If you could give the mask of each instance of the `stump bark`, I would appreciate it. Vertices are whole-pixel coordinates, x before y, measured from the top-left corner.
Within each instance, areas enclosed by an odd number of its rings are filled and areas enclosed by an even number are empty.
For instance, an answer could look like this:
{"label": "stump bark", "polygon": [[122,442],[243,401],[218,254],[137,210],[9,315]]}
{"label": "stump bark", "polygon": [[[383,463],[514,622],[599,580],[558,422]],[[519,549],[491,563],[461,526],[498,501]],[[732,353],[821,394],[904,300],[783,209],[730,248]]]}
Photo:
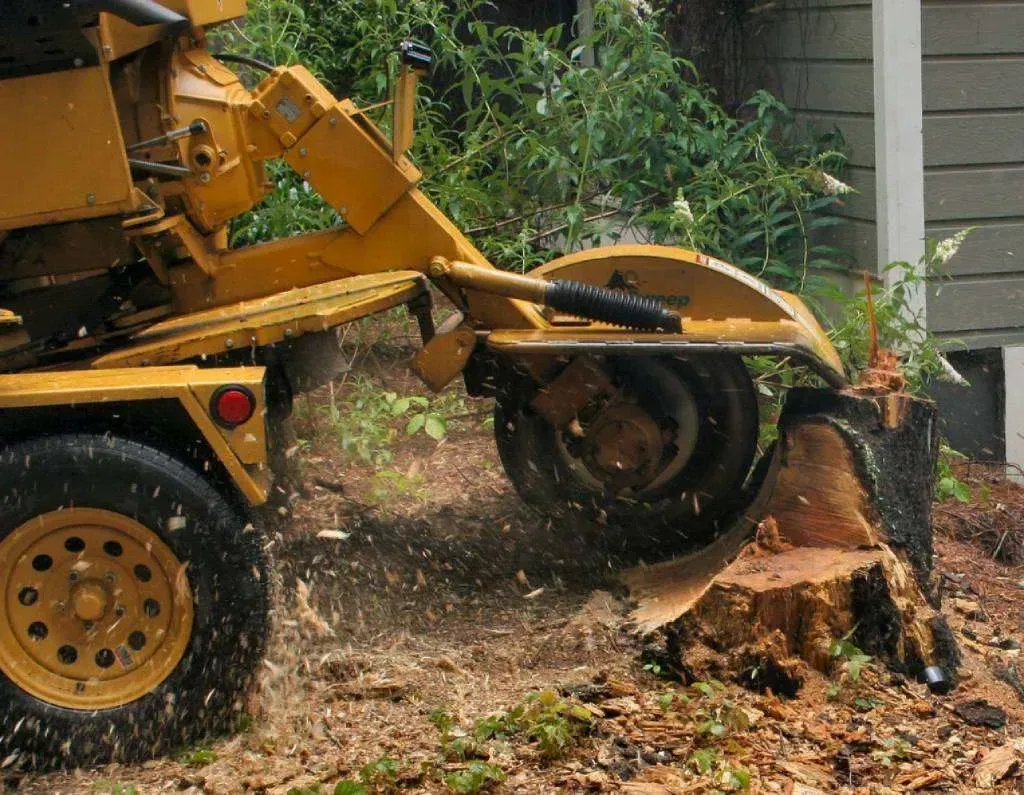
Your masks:
{"label": "stump bark", "polygon": [[757,497],[744,516],[711,545],[688,557],[626,572],[625,579],[636,605],[632,618],[648,639],[660,662],[694,678],[734,676],[749,683],[751,671],[759,672],[753,683],[784,693],[798,689],[809,667],[827,674],[834,662],[829,649],[838,638],[849,637],[856,646],[900,672],[916,676],[926,666],[939,665],[952,677],[957,663],[956,645],[937,608],[938,591],[933,582],[931,516],[932,486],[937,447],[934,405],[902,393],[870,394],[854,389],[843,391],[797,389],[789,396],[779,425],[780,434]]}

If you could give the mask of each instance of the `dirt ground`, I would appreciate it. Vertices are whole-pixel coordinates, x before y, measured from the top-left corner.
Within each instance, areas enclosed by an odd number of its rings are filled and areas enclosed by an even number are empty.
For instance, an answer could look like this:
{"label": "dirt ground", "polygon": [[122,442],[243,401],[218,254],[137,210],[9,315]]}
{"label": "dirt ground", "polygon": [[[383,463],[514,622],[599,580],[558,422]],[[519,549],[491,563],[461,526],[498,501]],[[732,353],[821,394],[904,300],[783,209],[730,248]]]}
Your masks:
{"label": "dirt ground", "polygon": [[[937,569],[944,579],[944,609],[962,646],[964,661],[959,687],[946,697],[868,662],[856,682],[839,669],[831,679],[812,676],[794,700],[747,691],[735,682],[686,684],[666,678],[641,661],[642,643],[623,622],[628,606],[616,573],[637,559],[657,555],[658,541],[581,522],[574,526],[554,525],[519,500],[500,469],[483,401],[462,400],[441,443],[420,434],[394,441],[394,460],[374,466],[342,453],[328,417],[329,392],[322,390],[297,407],[302,487],[269,517],[269,546],[279,577],[275,636],[244,732],[184,751],[176,758],[57,774],[7,774],[5,788],[25,793],[331,793],[342,780],[370,782],[367,790],[474,791],[471,773],[485,771],[482,787],[507,792],[610,791],[661,793],[743,790],[770,792],[967,792],[989,786],[1014,792],[1024,741],[1024,670],[1017,674],[1024,632],[1024,567],[999,562],[963,528],[980,522],[960,504],[939,506]],[[511,729],[490,731],[481,719],[510,710],[538,691],[553,725],[565,730],[565,747],[550,753],[541,736]],[[367,365],[383,389],[422,391],[386,360]],[[1002,505],[1024,505],[1024,490],[998,483]],[[1024,541],[1013,511],[1006,508],[1003,529]],[[992,479],[991,472],[971,475],[976,486]],[[986,486],[988,514],[995,498]]]}

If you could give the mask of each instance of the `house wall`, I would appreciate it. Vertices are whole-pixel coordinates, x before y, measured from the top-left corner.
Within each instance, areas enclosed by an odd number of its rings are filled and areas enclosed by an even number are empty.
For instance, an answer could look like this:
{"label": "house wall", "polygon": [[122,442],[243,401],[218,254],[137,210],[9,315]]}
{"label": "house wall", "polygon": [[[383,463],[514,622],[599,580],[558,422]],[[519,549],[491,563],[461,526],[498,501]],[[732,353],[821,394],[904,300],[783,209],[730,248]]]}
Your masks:
{"label": "house wall", "polygon": [[848,221],[825,232],[822,241],[850,251],[858,268],[872,267],[876,259],[877,237],[875,218],[874,98],[872,44],[872,12],[870,0],[785,0],[764,26],[751,49],[752,59],[750,65],[753,85],[764,87],[782,99],[794,112],[798,125],[810,134],[840,131],[849,150],[848,170],[843,178],[859,192],[843,197],[843,205],[835,211]]}
{"label": "house wall", "polygon": [[[977,349],[1024,344],[1024,2],[1017,0],[964,1],[922,0],[922,61],[926,236],[940,240],[968,226],[978,226],[947,268],[949,277],[930,286],[927,317],[929,329],[950,346]],[[838,212],[851,220],[830,235],[834,241],[852,252],[860,269],[877,263],[871,0],[788,0],[766,27],[751,71],[758,83],[775,92],[795,110],[798,119],[820,130],[839,129],[851,150],[847,181],[858,190]]]}
{"label": "house wall", "polygon": [[926,212],[926,234],[940,239],[966,226],[978,225],[948,269],[952,280],[934,286],[929,294],[929,327],[954,345],[972,348],[999,347],[1024,343],[1024,2],[950,2],[943,0],[923,0],[923,64]]}

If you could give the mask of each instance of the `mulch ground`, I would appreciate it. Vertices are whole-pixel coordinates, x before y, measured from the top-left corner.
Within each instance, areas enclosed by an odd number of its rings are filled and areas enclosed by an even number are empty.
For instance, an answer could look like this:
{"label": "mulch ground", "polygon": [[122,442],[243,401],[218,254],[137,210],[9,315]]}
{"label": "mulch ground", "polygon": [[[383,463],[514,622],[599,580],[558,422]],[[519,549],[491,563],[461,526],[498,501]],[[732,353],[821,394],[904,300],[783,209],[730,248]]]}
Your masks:
{"label": "mulch ground", "polygon": [[[985,787],[1015,792],[1024,751],[1024,568],[1016,551],[1024,547],[1024,491],[992,470],[970,472],[979,503],[936,505],[937,571],[943,580],[944,606],[964,656],[958,688],[946,696],[932,695],[925,686],[870,664],[855,682],[838,667],[833,677],[812,676],[793,700],[750,692],[735,682],[686,684],[663,679],[641,662],[642,643],[622,621],[629,607],[615,573],[651,552],[651,542],[590,525],[555,525],[520,502],[502,472],[485,418],[488,405],[474,401],[440,444],[421,435],[395,443],[390,491],[382,499],[380,469],[342,455],[320,408],[329,399],[323,390],[313,396],[299,425],[300,486],[267,516],[269,545],[279,577],[275,635],[246,731],[168,760],[44,775],[7,773],[6,789],[36,793],[331,793],[339,780],[357,780],[363,766],[387,756],[397,764],[385,774],[363,773],[381,790],[447,792],[483,759],[504,779],[485,786],[507,792],[614,791],[668,793],[744,790],[770,792],[971,792]],[[538,691],[551,703],[575,707],[564,725],[572,729],[562,754],[546,754],[538,737],[512,731],[474,742],[473,729],[478,719],[507,712]],[[385,356],[369,373],[388,388],[407,389],[411,383]],[[442,734],[438,709],[451,720]]]}

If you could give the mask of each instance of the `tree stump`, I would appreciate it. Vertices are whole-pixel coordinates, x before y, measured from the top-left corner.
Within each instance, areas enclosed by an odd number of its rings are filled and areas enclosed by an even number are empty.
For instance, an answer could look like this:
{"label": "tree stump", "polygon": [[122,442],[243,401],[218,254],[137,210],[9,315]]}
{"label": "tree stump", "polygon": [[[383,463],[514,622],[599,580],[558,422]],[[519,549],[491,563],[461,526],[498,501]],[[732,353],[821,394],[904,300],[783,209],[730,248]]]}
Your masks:
{"label": "tree stump", "polygon": [[937,451],[935,406],[904,394],[852,388],[842,392],[800,388],[789,395],[779,426],[780,434],[757,497],[744,516],[710,546],[678,560],[628,571],[624,576],[636,605],[632,618],[651,643],[659,662],[693,678],[732,676],[750,682],[750,671],[758,672],[755,683],[789,695],[799,687],[808,666],[827,674],[834,662],[829,650],[837,639],[848,637],[858,648],[903,673],[917,676],[926,666],[939,665],[951,677],[959,660],[954,640],[937,609],[938,591],[933,581],[931,519],[932,484]]}

